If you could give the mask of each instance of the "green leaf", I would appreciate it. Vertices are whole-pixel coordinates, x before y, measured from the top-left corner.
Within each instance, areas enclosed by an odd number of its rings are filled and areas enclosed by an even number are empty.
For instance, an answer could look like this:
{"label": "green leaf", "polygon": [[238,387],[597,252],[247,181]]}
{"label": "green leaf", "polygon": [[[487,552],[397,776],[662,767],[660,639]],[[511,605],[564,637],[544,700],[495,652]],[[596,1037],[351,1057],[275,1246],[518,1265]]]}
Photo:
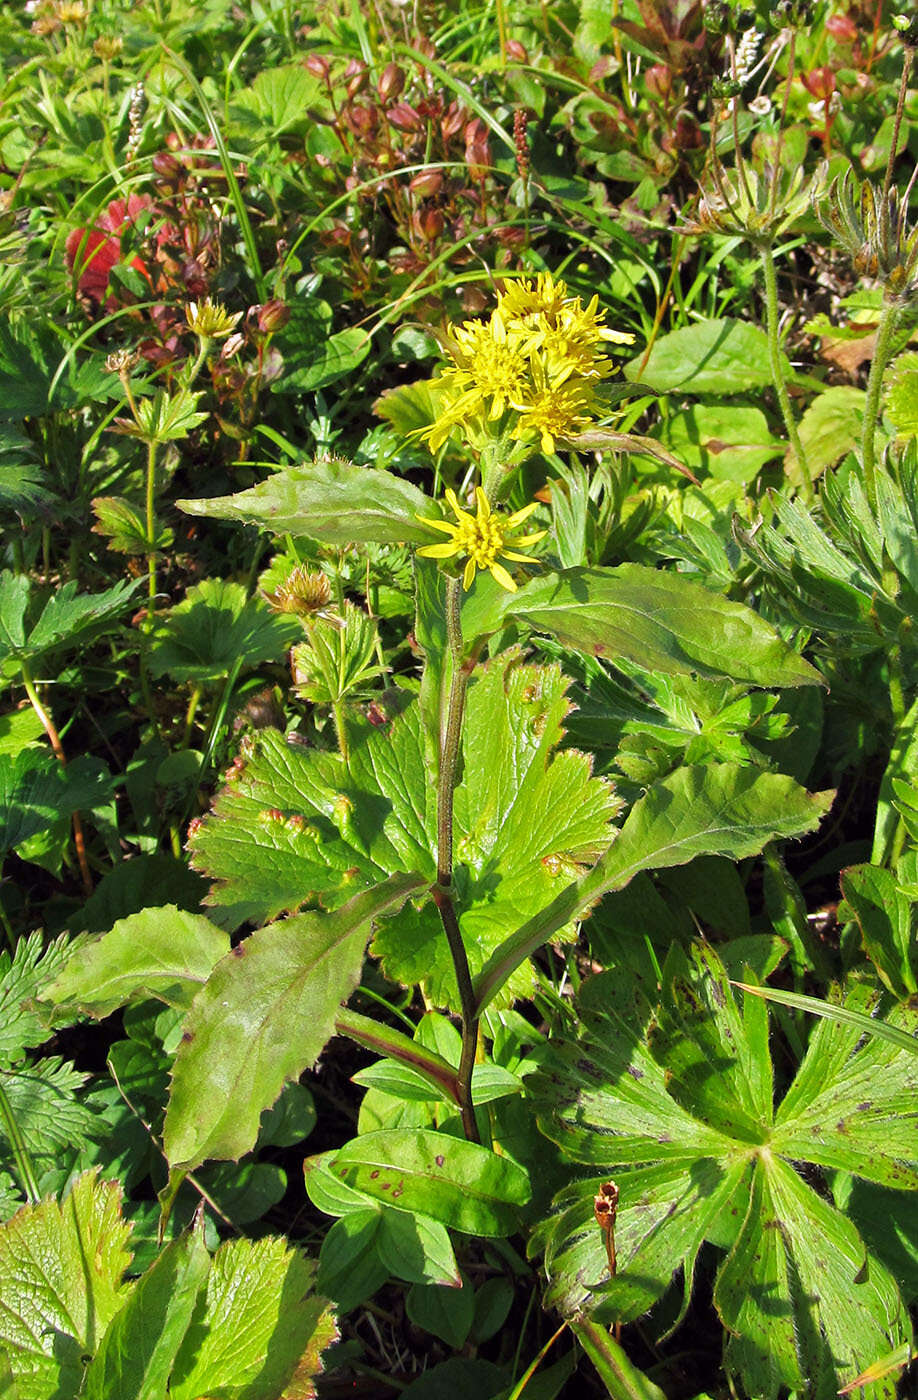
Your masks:
{"label": "green leaf", "polygon": [[452,1289],[459,1285],[459,1272],[447,1229],[437,1221],[417,1212],[410,1213],[398,1209],[384,1208],[375,1245],[379,1258],[391,1275],[410,1283],[438,1285]]}
{"label": "green leaf", "polygon": [[771,383],[770,357],[767,336],[763,330],[747,321],[725,318],[700,321],[672,332],[656,341],[642,371],[643,355],[636,356],[623,367],[626,378],[661,392],[727,395],[765,386]]}
{"label": "green leaf", "polygon": [[177,1007],[186,1008],[218,962],[229,950],[229,936],[207,919],[170,906],[152,908],[118,921],[111,930],[90,942],[83,942],[54,981],[41,992],[41,999],[69,1015],[78,1010],[100,1020],[127,1003],[153,996]]}
{"label": "green leaf", "polygon": [[376,1292],[389,1278],[389,1270],[379,1257],[377,1242],[382,1225],[383,1211],[382,1207],[365,1207],[337,1220],[325,1236],[320,1250],[317,1286],[334,1301],[340,1313],[348,1312]]}
{"label": "green leaf", "polygon": [[0,322],[0,421],[14,421],[117,397],[120,387],[117,375],[104,370],[101,355],[77,364],[75,356],[67,351],[62,332],[48,320],[39,319],[33,311],[27,316],[17,314]]}
{"label": "green leaf", "polygon": [[211,1262],[201,1233],[197,1230],[167,1245],[150,1269],[140,1279],[127,1302],[112,1322],[87,1370],[81,1396],[85,1400],[163,1400],[172,1366],[189,1326],[198,1295],[207,1278]]}
{"label": "green leaf", "polygon": [[111,777],[95,764],[80,764],[79,760],[65,768],[46,750],[28,748],[15,757],[0,754],[0,855],[22,844],[78,810],[91,810],[111,794]]}
{"label": "green leaf", "polygon": [[860,929],[864,949],[885,985],[901,1000],[918,993],[918,904],[900,885],[893,873],[883,867],[866,864],[849,868],[842,873],[841,885],[844,898]]}
{"label": "green leaf", "polygon": [[752,987],[738,980],[735,985],[745,992],[827,1019],[839,1025],[854,1026],[860,1033],[880,1038],[910,1053],[918,1055],[918,1039],[898,1027],[862,1014],[846,1006],[839,1006],[815,997],[763,987]]}
{"label": "green leaf", "polygon": [[425,1215],[461,1233],[485,1236],[502,1236],[518,1226],[519,1210],[530,1198],[529,1180],[525,1171],[508,1157],[501,1157],[479,1145],[432,1130],[416,1129],[370,1132],[352,1140],[334,1155],[333,1168],[347,1183],[382,1203]]}
{"label": "green leaf", "polygon": [[305,914],[257,931],[220,961],[192,1004],[175,1061],[171,1095],[164,1128],[164,1147],[171,1166],[191,1168],[209,1157],[236,1159],[255,1145],[261,1113],[277,1099],[286,1081],[296,1079],[315,1060],[333,1031],[336,1010],[358,983],[371,921],[392,905],[399,905],[420,882],[414,877],[398,876],[354,898],[335,914]]}
{"label": "green leaf", "polygon": [[745,605],[730,601],[687,578],[636,564],[625,564],[616,568],[574,569],[531,580],[512,595],[503,595],[502,616],[519,618],[578,651],[612,660],[623,657],[646,671],[680,675],[694,672],[769,687],[796,686],[820,682],[819,674],[778,636],[771,626]]}
{"label": "green leaf", "polygon": [[[816,476],[835,464],[860,442],[866,394],[864,390],[848,385],[836,385],[828,388],[818,395],[804,412],[799,424],[799,434],[811,474]],[[788,456],[788,471],[792,479],[800,477],[794,454],[790,449]]]}
{"label": "green leaf", "polygon": [[[556,1198],[555,1214],[537,1228],[550,1280],[547,1301],[575,1313],[593,1310],[607,1322],[637,1317],[668,1289],[676,1262],[683,1260],[687,1306],[694,1259],[703,1239],[732,1248],[715,1284],[715,1301],[730,1332],[728,1366],[741,1372],[746,1393],[773,1400],[783,1385],[827,1396],[907,1335],[907,1318],[892,1277],[866,1249],[853,1226],[800,1178],[789,1161],[843,1168],[869,1180],[918,1187],[914,1058],[876,1038],[861,1046],[858,1028],[823,1023],[814,1035],[805,1059],[772,1124],[767,1021],[748,993],[739,1008],[714,950],[703,944],[690,955],[675,949],[664,970],[662,1004],[657,1008],[620,969],[588,980],[581,991],[579,1038],[553,1046],[552,1057],[526,1084],[540,1108],[540,1127],[563,1146],[568,1159],[591,1167],[590,1179],[571,1182]],[[619,1272],[609,1281],[602,1239],[591,1217],[596,1178],[613,1180],[620,1191],[615,1233]]]}
{"label": "green leaf", "polygon": [[23,656],[31,665],[39,661],[47,663],[51,656],[62,649],[70,650],[114,628],[141,581],[119,582],[101,594],[77,594],[77,581],[66,583],[48,598],[40,615],[26,638],[25,617],[31,586],[28,577],[3,571],[0,575],[0,663],[11,657]]}
{"label": "green leaf", "polygon": [[[82,1144],[101,1127],[96,1114],[78,1095],[87,1078],[58,1056],[21,1063],[12,1070],[0,1071],[0,1086],[4,1091],[9,1109],[24,1144],[40,1173],[58,1164],[61,1153]],[[9,1141],[4,1123],[0,1120],[0,1155],[11,1161],[13,1145]]]}
{"label": "green leaf", "polygon": [[[592,776],[590,759],[574,750],[556,751],[571,707],[561,668],[522,665],[517,652],[508,652],[480,668],[468,690],[464,728],[462,779],[454,795],[455,892],[460,926],[473,975],[493,951],[502,931],[550,902],[563,879],[592,864],[607,847],[615,832],[610,823],[620,805],[607,783]],[[458,994],[452,964],[434,905],[417,910],[409,908],[378,926],[372,946],[391,978],[408,983],[423,982],[435,1004],[457,1005]],[[531,991],[531,976],[522,973],[510,990],[522,996]],[[413,761],[415,772],[424,773],[420,736]],[[431,829],[428,839],[435,850],[435,835]]]}
{"label": "green leaf", "polygon": [[407,1294],[405,1302],[407,1316],[415,1325],[444,1341],[453,1350],[459,1350],[467,1340],[475,1314],[475,1291],[467,1280],[463,1280],[461,1288],[446,1288],[434,1285],[413,1285]]}
{"label": "green leaf", "polygon": [[239,1239],[223,1244],[214,1256],[205,1292],[199,1298],[192,1321],[178,1354],[169,1387],[169,1400],[198,1400],[201,1396],[218,1395],[224,1400],[311,1400],[315,1393],[314,1380],[321,1372],[320,1352],[336,1339],[336,1329],[325,1299],[315,1295],[315,1267],[284,1240],[270,1237],[256,1241]]}
{"label": "green leaf", "polygon": [[595,1367],[606,1388],[611,1400],[666,1400],[663,1392],[632,1364],[624,1350],[607,1329],[589,1319],[583,1319],[573,1324],[572,1330]]}
{"label": "green leaf", "polygon": [[191,587],[183,601],[171,610],[165,618],[158,619],[150,636],[149,671],[155,678],[167,674],[178,683],[190,682],[197,685],[217,682],[228,675],[239,662],[243,670],[253,669],[265,663],[281,660],[287,648],[302,635],[296,619],[273,614],[260,599],[249,598],[242,584],[211,578]]}
{"label": "green leaf", "polygon": [[137,402],[137,421],[119,420],[125,433],[138,437],[145,442],[160,444],[182,439],[208,418],[207,413],[195,411],[202,393],[180,388],[174,394],[159,388],[151,398],[140,398]]}
{"label": "green leaf", "polygon": [[364,361],[372,348],[372,339],[361,327],[348,327],[329,335],[322,337],[310,346],[308,355],[296,357],[293,363],[286,362],[284,374],[272,383],[272,391],[279,394],[300,393],[312,393],[348,375]]}
{"label": "green leaf", "polygon": [[736,859],[759,852],[772,838],[800,835],[816,826],[831,804],[833,793],[811,794],[789,778],[731,764],[680,768],[655,784],[634,804],[614,844],[587,875],[566,887],[553,902],[504,941],[474,981],[479,1007],[483,1009],[506,980],[513,968],[606,892],[622,889],[640,871],[682,865],[702,854],[721,855]]}
{"label": "green leaf", "polygon": [[31,707],[0,716],[0,756],[9,756],[14,757],[25,748],[39,746],[45,732],[41,721],[34,709]]}
{"label": "green leaf", "polygon": [[107,547],[114,552],[134,556],[167,549],[173,543],[174,535],[171,528],[160,526],[152,540],[148,537],[146,522],[141,508],[122,497],[95,497],[91,503],[97,522],[92,531],[106,538]]}
{"label": "green leaf", "polygon": [[53,1396],[78,1395],[83,1372],[83,1357],[94,1353],[110,1323],[127,1298],[121,1278],[131,1259],[126,1247],[129,1230],[121,1215],[121,1188],[117,1182],[99,1182],[93,1172],[76,1179],[68,1196],[61,1203],[51,1200],[23,1208],[0,1229],[0,1357],[4,1352],[17,1388],[18,1400],[52,1400]]}
{"label": "green leaf", "polygon": [[[812,1190],[779,1158],[762,1156],[757,1163],[743,1228],[717,1279],[714,1301],[726,1326],[737,1335],[728,1341],[725,1358],[728,1369],[740,1369],[748,1389],[765,1400],[774,1400],[782,1386],[798,1389],[811,1387],[814,1394],[834,1394],[840,1378],[850,1379],[870,1360],[891,1350],[909,1330],[907,1318],[892,1277],[875,1258],[869,1258],[854,1225]],[[892,1378],[870,1393],[893,1400],[897,1389]]]}
{"label": "green leaf", "polygon": [[716,480],[750,483],[765,464],[784,454],[785,443],[771,433],[764,413],[760,409],[748,406],[714,402],[709,404],[695,404],[670,417],[662,426],[665,430],[665,444],[690,468],[707,472]]}
{"label": "green leaf", "polygon": [[357,543],[430,543],[431,529],[419,523],[415,516],[436,514],[435,504],[408,481],[377,469],[358,466],[342,460],[319,459],[309,466],[282,469],[254,488],[229,497],[177,501],[178,507],[190,514],[255,523],[275,534],[302,535],[328,545],[347,546]]}
{"label": "green leaf", "polygon": [[[821,1020],[814,1030],[803,1063],[777,1115],[772,1140],[774,1150],[790,1158],[801,1158],[827,1167],[848,1170],[862,1178],[898,1189],[918,1190],[918,1057],[879,1036],[872,1036],[858,1048],[859,1029]],[[894,1024],[913,1036],[918,1028],[918,1011],[901,1006],[889,1013]]]}
{"label": "green leaf", "polygon": [[66,963],[75,945],[63,935],[45,947],[41,933],[37,931],[18,940],[12,959],[6,951],[0,952],[0,1067],[11,1065],[21,1058],[26,1048],[41,1045],[48,1037],[47,1027],[30,1003],[41,996]]}

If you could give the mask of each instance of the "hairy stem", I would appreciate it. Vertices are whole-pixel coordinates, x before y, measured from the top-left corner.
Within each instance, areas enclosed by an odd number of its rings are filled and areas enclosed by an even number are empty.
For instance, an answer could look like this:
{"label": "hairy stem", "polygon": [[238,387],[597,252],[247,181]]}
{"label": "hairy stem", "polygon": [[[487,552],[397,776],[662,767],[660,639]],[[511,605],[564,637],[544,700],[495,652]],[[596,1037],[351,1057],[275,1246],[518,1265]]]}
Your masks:
{"label": "hairy stem", "polygon": [[807,499],[812,500],[814,494],[812,477],[794,417],[781,360],[777,282],[772,243],[762,243],[761,252],[765,289],[766,329],[772,378],[790,444],[794,453],[802,478]]}
{"label": "hairy stem", "polygon": [[480,1142],[472,1101],[471,1081],[478,1040],[478,1021],[468,960],[452,896],[453,856],[453,796],[457,778],[465,698],[470,670],[463,662],[461,622],[461,585],[459,579],[446,578],[446,623],[452,666],[445,730],[442,735],[438,781],[437,846],[437,884],[432,894],[440,916],[453,964],[460,998],[462,1030],[462,1046],[457,1080],[463,1129],[469,1141]]}
{"label": "hairy stem", "polygon": [[10,1144],[17,1172],[26,1197],[30,1204],[37,1204],[41,1199],[31,1158],[8,1097],[0,1081],[0,1121],[3,1125],[6,1136]]}
{"label": "hairy stem", "polygon": [[151,439],[147,445],[146,510],[146,529],[147,541],[150,547],[147,558],[148,580],[148,594],[147,627],[148,631],[153,625],[157,587],[156,570],[156,553],[153,544],[155,536],[155,483],[156,443]]}
{"label": "hairy stem", "polygon": [[871,506],[876,506],[875,431],[878,423],[883,376],[890,356],[890,351],[898,320],[900,308],[897,302],[888,302],[881,313],[867,386],[862,434],[862,457],[865,491]]}

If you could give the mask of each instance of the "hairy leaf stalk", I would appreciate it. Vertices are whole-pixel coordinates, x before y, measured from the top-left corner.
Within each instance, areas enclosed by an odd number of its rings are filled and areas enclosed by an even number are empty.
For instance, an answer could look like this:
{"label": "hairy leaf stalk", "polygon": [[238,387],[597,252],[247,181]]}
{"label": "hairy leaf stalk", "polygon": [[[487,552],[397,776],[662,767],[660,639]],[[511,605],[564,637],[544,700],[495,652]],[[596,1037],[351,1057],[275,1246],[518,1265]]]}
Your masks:
{"label": "hairy leaf stalk", "polygon": [[812,500],[814,494],[812,477],[793,412],[781,362],[777,282],[772,242],[762,243],[761,252],[765,289],[766,329],[772,378],[790,444],[793,450],[803,481],[806,498]]}
{"label": "hairy leaf stalk", "polygon": [[875,434],[879,413],[883,376],[887,365],[898,320],[900,307],[897,302],[887,302],[881,312],[866,393],[862,435],[862,460],[865,492],[872,507],[876,507],[876,479]]}
{"label": "hairy leaf stalk", "polygon": [[442,735],[438,781],[438,814],[437,883],[433,895],[445,933],[455,972],[461,1005],[462,1045],[457,1080],[463,1128],[468,1141],[480,1142],[472,1100],[471,1083],[478,1038],[478,1022],[469,965],[451,892],[453,869],[453,796],[457,777],[465,699],[470,671],[462,659],[461,602],[461,585],[460,580],[446,577],[446,625],[452,664],[452,673],[448,698],[446,727]]}

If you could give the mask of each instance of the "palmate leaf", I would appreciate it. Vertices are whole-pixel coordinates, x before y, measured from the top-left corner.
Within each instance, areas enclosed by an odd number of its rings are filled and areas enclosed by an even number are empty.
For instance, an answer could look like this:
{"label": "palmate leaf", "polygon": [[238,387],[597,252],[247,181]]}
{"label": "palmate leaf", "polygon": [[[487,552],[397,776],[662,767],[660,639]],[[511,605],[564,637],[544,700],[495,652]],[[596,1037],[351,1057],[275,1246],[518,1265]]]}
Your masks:
{"label": "palmate leaf", "polygon": [[[12,1114],[26,1147],[39,1169],[53,1165],[63,1149],[84,1144],[98,1126],[97,1115],[77,1097],[77,1092],[85,1083],[87,1076],[75,1070],[72,1064],[54,1057],[17,1065],[14,1070],[0,1071],[0,1081]],[[0,1158],[8,1165],[11,1159],[11,1146],[7,1140],[4,1125],[0,1122]]]}
{"label": "palmate leaf", "polygon": [[52,1400],[53,1396],[78,1395],[83,1371],[82,1357],[92,1354],[127,1296],[121,1278],[131,1259],[126,1246],[130,1228],[121,1217],[121,1188],[117,1182],[99,1182],[93,1172],[78,1179],[64,1202],[48,1201],[23,1208],[0,1229],[0,1366],[5,1358],[13,1378],[16,1400]]}
{"label": "palmate leaf", "polygon": [[109,797],[111,792],[111,777],[97,765],[76,763],[65,768],[45,749],[26,749],[15,757],[0,753],[0,855],[18,846],[78,810],[89,811]]}
{"label": "palmate leaf", "polygon": [[0,575],[0,664],[11,658],[22,657],[34,666],[38,662],[46,663],[57,651],[68,650],[93,639],[116,626],[140,581],[120,581],[100,594],[78,594],[75,580],[65,584],[48,598],[33,625],[27,626],[32,581],[26,576],[4,571]]}
{"label": "palmate leaf", "polygon": [[[556,1199],[556,1213],[537,1231],[549,1277],[549,1298],[566,1311],[593,1310],[605,1321],[634,1319],[664,1293],[679,1262],[684,1266],[687,1304],[695,1255],[705,1238],[730,1249],[715,1286],[715,1302],[732,1336],[726,1354],[728,1368],[742,1372],[748,1393],[770,1400],[785,1386],[827,1400],[841,1384],[911,1335],[894,1279],[866,1248],[853,1225],[798,1175],[792,1162],[842,1168],[869,1181],[918,1189],[918,1133],[915,1126],[918,1060],[880,1038],[861,1043],[859,1028],[822,1021],[793,1084],[775,1114],[771,1102],[771,1072],[764,1002],[748,995],[738,1006],[715,951],[699,945],[689,957],[678,947],[666,962],[662,1002],[657,1007],[621,969],[590,980],[581,993],[582,1034],[560,1048],[548,1068],[526,1082],[540,1102],[540,1124],[572,1160],[592,1169],[589,1179],[573,1181]],[[598,1181],[614,1179],[620,1191],[616,1238],[619,1272],[609,1281],[605,1245],[592,1214]],[[867,1393],[874,1399],[894,1395],[894,1384],[883,1380]],[[918,1012],[899,1009],[896,1014],[915,1027]]]}
{"label": "palmate leaf", "polygon": [[[436,877],[436,790],[429,777],[419,706],[413,701],[385,728],[368,725],[351,736],[349,764],[334,754],[292,748],[276,733],[267,733],[191,839],[194,867],[216,879],[210,898],[216,920],[230,924],[273,917],[312,898],[332,908],[356,889],[395,871],[413,872],[430,884]],[[483,666],[469,687],[461,783],[455,794],[455,888],[462,932],[473,970],[479,969],[507,932],[551,902],[561,882],[592,864],[612,839],[617,802],[606,783],[591,776],[590,759],[573,751],[555,752],[569,704],[560,668],[523,666],[517,653],[508,653]],[[452,967],[436,908],[429,904],[420,909],[407,908],[379,927],[373,944],[389,975],[407,982],[423,981],[436,1002],[456,1000]],[[526,992],[530,979],[520,976],[515,989]]]}
{"label": "palmate leaf", "polygon": [[248,597],[243,585],[213,578],[190,588],[185,599],[156,624],[151,634],[150,671],[155,678],[167,674],[175,681],[202,684],[214,682],[227,676],[241,658],[243,670],[255,668],[266,662],[279,661],[287,649],[301,634],[301,628],[295,619],[272,614],[261,600]]}

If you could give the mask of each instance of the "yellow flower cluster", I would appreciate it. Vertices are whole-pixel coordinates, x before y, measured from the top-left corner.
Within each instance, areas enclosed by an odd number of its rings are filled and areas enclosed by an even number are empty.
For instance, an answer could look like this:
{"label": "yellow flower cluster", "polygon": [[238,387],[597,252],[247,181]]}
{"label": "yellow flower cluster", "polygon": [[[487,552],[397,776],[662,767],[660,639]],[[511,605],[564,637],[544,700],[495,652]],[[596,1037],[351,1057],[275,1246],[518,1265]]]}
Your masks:
{"label": "yellow flower cluster", "polygon": [[515,419],[509,433],[519,442],[539,442],[543,451],[554,452],[555,439],[580,431],[603,410],[596,386],[614,371],[605,350],[608,343],[629,344],[633,336],[607,328],[596,296],[584,308],[580,297],[570,295],[565,284],[544,272],[534,281],[511,282],[498,296],[497,306],[487,321],[468,321],[455,328],[449,348],[452,364],[437,379],[443,410],[426,435],[432,450],[437,450],[456,427],[475,432],[511,413]]}

